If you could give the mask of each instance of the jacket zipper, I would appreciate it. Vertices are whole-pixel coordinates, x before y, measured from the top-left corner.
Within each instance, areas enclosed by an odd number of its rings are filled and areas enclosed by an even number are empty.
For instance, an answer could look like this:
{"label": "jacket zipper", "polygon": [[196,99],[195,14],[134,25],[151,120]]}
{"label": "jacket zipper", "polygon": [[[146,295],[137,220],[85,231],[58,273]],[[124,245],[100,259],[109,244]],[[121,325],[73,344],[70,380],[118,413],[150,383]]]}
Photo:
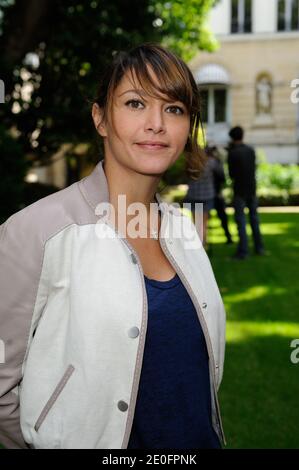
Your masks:
{"label": "jacket zipper", "polygon": [[[160,245],[164,253],[175,269],[177,269],[179,272],[181,280],[188,292],[195,305],[199,319],[205,338],[208,349],[209,358],[212,360],[213,371],[212,375],[213,379],[213,387],[216,405],[216,412],[224,445],[226,445],[226,442],[221,419],[220,410],[216,388],[215,363],[213,354],[209,335],[201,308],[189,284],[184,275],[169,251],[166,246],[165,241],[159,237]],[[130,244],[126,238],[120,234],[116,228],[106,221],[105,224],[109,226],[125,244],[129,248],[130,252],[134,255],[138,265],[140,273],[142,286],[143,298],[143,305],[146,305],[146,312],[148,308],[147,303],[147,299],[145,291],[144,283],[143,270],[142,266],[136,251]],[[132,419],[130,418],[129,426],[131,426],[130,431],[131,432],[133,421],[133,416]],[[137,393],[136,398],[137,400]],[[162,221],[161,224],[162,227]]]}

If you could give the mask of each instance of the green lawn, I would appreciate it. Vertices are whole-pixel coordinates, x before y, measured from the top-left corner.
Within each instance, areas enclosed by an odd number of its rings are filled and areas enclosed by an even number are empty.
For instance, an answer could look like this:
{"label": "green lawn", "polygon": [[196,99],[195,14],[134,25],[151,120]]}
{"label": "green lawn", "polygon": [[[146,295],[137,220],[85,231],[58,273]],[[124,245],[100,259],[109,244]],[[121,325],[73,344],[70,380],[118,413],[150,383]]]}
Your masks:
{"label": "green lawn", "polygon": [[[290,344],[292,339],[299,338],[299,213],[260,213],[261,226],[267,250],[270,252],[268,257],[251,256],[247,261],[233,261],[229,259],[236,246],[225,245],[225,239],[220,224],[213,211],[209,224],[209,240],[212,244],[211,260],[217,281],[221,291],[227,312],[227,334],[226,353],[223,380],[219,395],[227,443],[227,448],[299,448],[299,364],[293,364],[290,360],[291,349]],[[237,233],[230,213],[230,226],[236,241]]]}

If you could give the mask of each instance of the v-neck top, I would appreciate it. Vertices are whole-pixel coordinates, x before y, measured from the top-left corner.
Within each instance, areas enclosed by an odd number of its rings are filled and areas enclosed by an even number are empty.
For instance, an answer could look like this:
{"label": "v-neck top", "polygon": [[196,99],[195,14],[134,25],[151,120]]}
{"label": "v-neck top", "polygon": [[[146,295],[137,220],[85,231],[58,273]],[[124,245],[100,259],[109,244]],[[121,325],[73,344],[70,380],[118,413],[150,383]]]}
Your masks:
{"label": "v-neck top", "polygon": [[127,448],[175,448],[180,449],[197,448],[221,448],[218,437],[212,425],[211,398],[209,371],[209,359],[205,339],[194,305],[179,276],[176,274],[172,279],[165,281],[160,281],[144,276],[148,303],[148,321],[142,367],[133,423],[130,437]]}

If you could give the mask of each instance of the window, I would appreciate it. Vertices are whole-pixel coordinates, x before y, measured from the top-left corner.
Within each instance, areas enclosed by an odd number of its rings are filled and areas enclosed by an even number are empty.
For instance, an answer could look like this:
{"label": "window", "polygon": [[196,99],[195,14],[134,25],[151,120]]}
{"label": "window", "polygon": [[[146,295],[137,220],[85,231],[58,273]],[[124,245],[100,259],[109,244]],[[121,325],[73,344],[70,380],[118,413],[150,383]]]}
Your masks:
{"label": "window", "polygon": [[252,30],[252,0],[231,0],[231,33],[250,33]]}
{"label": "window", "polygon": [[238,6],[239,2],[237,1],[232,1],[232,13],[231,32],[234,33],[238,33],[239,31],[238,11]]}
{"label": "window", "polygon": [[244,7],[245,12],[244,15],[245,15],[244,20],[244,32],[249,33],[252,31],[252,4],[251,0],[245,0],[244,3],[245,4]]}
{"label": "window", "polygon": [[278,16],[277,27],[278,31],[284,31],[299,30],[299,0],[278,0]]}
{"label": "window", "polygon": [[227,88],[219,86],[210,86],[205,89],[200,89],[201,101],[202,99],[201,113],[202,121],[207,124],[214,124],[223,123],[227,122]]}
{"label": "window", "polygon": [[291,22],[291,30],[298,30],[299,28],[299,0],[294,0],[290,3],[292,3]]}
{"label": "window", "polygon": [[278,0],[278,31],[284,31],[285,29],[285,7],[286,3],[285,0]]}

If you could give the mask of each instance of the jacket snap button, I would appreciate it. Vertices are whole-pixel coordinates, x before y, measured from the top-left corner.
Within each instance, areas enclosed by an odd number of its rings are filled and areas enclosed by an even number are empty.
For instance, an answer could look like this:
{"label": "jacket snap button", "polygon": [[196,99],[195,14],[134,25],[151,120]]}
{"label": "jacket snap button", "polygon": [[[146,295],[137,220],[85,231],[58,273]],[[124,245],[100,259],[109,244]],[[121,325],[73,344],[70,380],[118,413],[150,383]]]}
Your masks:
{"label": "jacket snap button", "polygon": [[127,403],[123,401],[119,401],[118,404],[118,406],[119,410],[124,412],[125,411],[128,409],[128,405]]}
{"label": "jacket snap button", "polygon": [[131,338],[135,338],[139,336],[139,328],[137,327],[133,327],[131,328],[130,328],[128,332],[128,336]]}
{"label": "jacket snap button", "polygon": [[207,307],[207,303],[204,302],[202,305],[202,309],[203,307],[204,309]]}

